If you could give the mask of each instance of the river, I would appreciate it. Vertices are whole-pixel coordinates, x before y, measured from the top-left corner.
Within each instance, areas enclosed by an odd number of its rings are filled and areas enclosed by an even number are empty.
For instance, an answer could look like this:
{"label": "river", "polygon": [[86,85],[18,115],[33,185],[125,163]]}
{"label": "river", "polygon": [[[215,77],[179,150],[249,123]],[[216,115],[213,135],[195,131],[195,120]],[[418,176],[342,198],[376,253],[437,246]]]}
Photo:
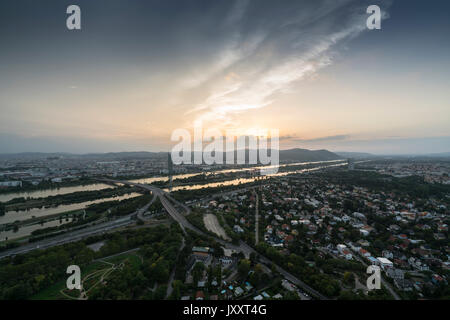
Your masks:
{"label": "river", "polygon": [[93,191],[100,190],[108,188],[111,188],[111,186],[106,184],[100,183],[95,183],[97,184],[84,185],[65,187],[50,189],[40,190],[25,192],[8,193],[4,194],[0,194],[0,202],[6,202],[13,199],[22,197],[27,198],[27,197],[36,198],[42,198],[50,196],[61,195],[75,192],[84,191]]}
{"label": "river", "polygon": [[[6,202],[15,198],[25,197],[38,198],[65,194],[82,191],[93,191],[111,188],[111,185],[100,183],[95,184],[74,186],[70,187],[65,187],[50,189],[25,192],[19,192],[3,194],[0,194],[0,202]],[[264,167],[260,166],[252,167],[220,170],[201,173],[178,174],[173,176],[173,180],[184,179],[207,173],[224,174],[228,173],[241,172],[261,169],[266,168],[273,168],[278,166],[268,166]],[[129,180],[132,182],[148,184],[151,184],[155,182],[168,181],[168,176],[159,176],[155,177]],[[329,161],[301,162],[279,165],[279,167],[297,166],[301,165],[320,164],[330,164],[345,161],[343,160],[333,160]],[[217,184],[212,182],[210,186],[214,186]],[[190,188],[198,188],[195,184]],[[221,181],[218,185],[226,183]],[[233,182],[230,184],[237,184]],[[245,181],[248,179],[242,179]]]}
{"label": "river", "polygon": [[0,232],[0,242],[5,241],[6,239],[10,240],[19,238],[31,235],[32,232],[39,229],[53,227],[62,225],[68,223],[72,221],[72,218],[64,218],[60,223],[60,220],[58,219],[46,222],[42,225],[39,223],[20,227],[18,231],[14,232],[13,230],[5,231]]}
{"label": "river", "polygon": [[142,195],[139,193],[131,193],[120,196],[107,198],[103,198],[94,200],[71,204],[64,205],[60,205],[56,207],[46,208],[33,208],[28,210],[18,211],[10,211],[6,212],[4,216],[0,216],[0,224],[12,223],[18,220],[21,221],[29,219],[36,217],[42,217],[55,214],[62,213],[70,211],[83,209],[87,207],[88,205],[98,203],[115,200],[122,200],[131,198],[136,197]]}
{"label": "river", "polygon": [[[344,160],[335,160],[331,161],[301,162],[280,165],[279,167],[298,166],[305,165],[317,164],[317,167],[280,172],[263,176],[247,178],[238,178],[224,181],[201,184],[184,185],[174,187],[171,191],[184,190],[191,190],[243,184],[252,182],[259,178],[266,179],[270,177],[283,176],[296,173],[304,173],[318,170],[329,167],[343,166],[347,164]],[[88,205],[113,200],[121,200],[136,197],[140,195],[139,193],[133,193],[116,197],[105,198],[73,204],[61,205],[56,207],[46,208],[34,208],[24,211],[7,211],[4,216],[0,216],[0,224],[11,223],[18,220],[21,221],[37,217],[44,217],[50,215],[86,208]],[[57,189],[52,189],[0,195],[0,201],[7,201],[19,197],[44,197],[81,191],[91,191],[100,190],[111,187],[110,185],[100,183],[82,186],[64,187]],[[40,228],[52,226],[50,221],[46,225],[42,226],[39,224],[20,228],[18,232],[14,233],[10,231],[0,233],[0,237],[3,241],[6,236],[11,239],[14,237],[20,237],[28,234],[32,231]],[[230,169],[214,171],[215,174],[241,172],[265,168],[266,167],[254,167]],[[150,178],[137,179],[129,181],[140,183],[149,184],[159,181],[167,181],[169,177],[154,177]],[[193,173],[191,174],[182,174],[174,175],[172,179],[183,179],[199,175],[204,173]],[[213,172],[204,172],[208,174]]]}

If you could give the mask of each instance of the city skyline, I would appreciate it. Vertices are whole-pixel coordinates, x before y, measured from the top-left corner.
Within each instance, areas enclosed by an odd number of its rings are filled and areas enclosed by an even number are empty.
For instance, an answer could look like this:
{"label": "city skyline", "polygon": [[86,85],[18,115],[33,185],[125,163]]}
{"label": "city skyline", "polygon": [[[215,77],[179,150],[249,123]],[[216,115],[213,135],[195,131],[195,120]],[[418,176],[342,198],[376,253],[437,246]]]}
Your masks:
{"label": "city skyline", "polygon": [[367,30],[366,25],[368,1],[286,1],[282,7],[269,1],[199,1],[188,3],[169,1],[137,1],[131,6],[121,1],[76,1],[82,11],[82,31],[68,31],[65,25],[67,3],[52,1],[41,4],[30,1],[5,2],[0,5],[0,26],[1,44],[0,61],[1,153],[36,152],[66,152],[77,153],[139,151],[168,151],[175,143],[169,141],[172,131],[178,128],[191,129],[195,122],[201,120],[204,127],[239,130],[243,133],[263,128],[280,128],[280,149],[298,148],[361,152],[377,154],[422,154],[450,152],[449,81],[449,65],[450,42],[443,31],[450,30],[450,24],[445,13],[449,6],[445,1],[436,1],[432,5],[422,2],[376,1],[383,11],[382,30]]}

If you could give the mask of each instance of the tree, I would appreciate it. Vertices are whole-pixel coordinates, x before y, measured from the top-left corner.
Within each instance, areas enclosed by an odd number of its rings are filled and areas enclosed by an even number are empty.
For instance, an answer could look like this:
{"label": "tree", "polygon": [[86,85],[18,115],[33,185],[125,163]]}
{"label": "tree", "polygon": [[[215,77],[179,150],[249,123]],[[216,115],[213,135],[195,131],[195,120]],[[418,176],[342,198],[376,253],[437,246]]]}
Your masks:
{"label": "tree", "polygon": [[184,285],[182,281],[178,280],[174,280],[172,284],[173,290],[172,294],[170,298],[175,300],[179,300],[181,297],[181,292],[184,287]]}
{"label": "tree", "polygon": [[239,252],[238,254],[237,252],[237,258],[241,259],[245,259],[245,256],[243,252]]}
{"label": "tree", "polygon": [[213,254],[215,257],[219,257],[224,255],[224,251],[220,243],[216,242],[212,245],[213,250],[214,248]]}
{"label": "tree", "polygon": [[193,280],[195,285],[197,285],[198,281],[200,281],[202,277],[203,271],[205,268],[204,264],[201,262],[197,262],[194,266],[192,272]]}
{"label": "tree", "polygon": [[271,271],[273,275],[277,274],[278,272],[275,264],[273,263],[271,263]]}
{"label": "tree", "polygon": [[252,265],[254,265],[257,261],[257,254],[255,252],[251,252],[250,255],[250,260]]}
{"label": "tree", "polygon": [[161,256],[156,263],[152,264],[150,271],[150,275],[153,279],[159,283],[163,283],[167,281],[169,277],[169,270],[167,264],[167,263]]}
{"label": "tree", "polygon": [[343,203],[343,205],[344,211],[348,212],[355,211],[355,209],[354,202],[348,199],[345,199]]}
{"label": "tree", "polygon": [[221,264],[218,264],[217,268],[216,266],[216,270],[215,275],[216,273],[216,278],[220,286],[222,279],[222,268]]}
{"label": "tree", "polygon": [[249,273],[250,269],[250,261],[246,259],[241,259],[238,268],[238,272],[240,276],[245,277]]}
{"label": "tree", "polygon": [[211,286],[211,284],[214,278],[214,273],[212,265],[211,264],[208,268],[207,272],[208,286]]}
{"label": "tree", "polygon": [[284,294],[283,300],[298,300],[300,299],[297,293],[295,292],[288,291],[285,295]]}
{"label": "tree", "polygon": [[314,261],[314,255],[310,250],[306,256],[306,260],[309,261]]}
{"label": "tree", "polygon": [[29,295],[31,290],[27,286],[26,284],[20,283],[11,288],[7,289],[5,294],[5,298],[8,300],[22,300],[26,299]]}
{"label": "tree", "polygon": [[345,272],[344,275],[343,279],[344,283],[348,284],[350,285],[354,283],[354,277],[353,273],[349,272]]}
{"label": "tree", "polygon": [[338,300],[360,300],[360,297],[356,294],[350,291],[342,291],[338,297]]}
{"label": "tree", "polygon": [[253,286],[257,287],[261,282],[263,271],[261,265],[257,264],[254,269],[254,271],[250,277],[250,282],[251,282]]}
{"label": "tree", "polygon": [[165,298],[167,290],[167,285],[160,285],[155,291],[153,297],[154,300],[163,300]]}

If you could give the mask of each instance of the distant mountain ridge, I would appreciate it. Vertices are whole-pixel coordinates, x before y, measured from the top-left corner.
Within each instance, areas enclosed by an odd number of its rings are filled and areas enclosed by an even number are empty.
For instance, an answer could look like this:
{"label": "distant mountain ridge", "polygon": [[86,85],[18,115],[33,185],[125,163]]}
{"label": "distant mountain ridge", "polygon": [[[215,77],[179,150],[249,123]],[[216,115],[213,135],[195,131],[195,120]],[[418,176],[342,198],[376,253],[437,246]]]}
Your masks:
{"label": "distant mountain ridge", "polygon": [[[25,159],[29,160],[34,159],[43,159],[59,157],[65,158],[102,159],[115,160],[134,159],[157,158],[167,157],[167,152],[155,152],[140,151],[136,152],[120,152],[98,153],[79,154],[63,153],[41,153],[33,152],[10,154],[0,154],[0,158],[5,159]],[[327,150],[313,150],[294,148],[295,149],[279,150],[279,161],[319,161],[338,160],[344,158],[336,154]],[[249,150],[245,150],[247,160],[249,155]],[[235,158],[237,152],[235,150]],[[192,152],[191,158],[193,158],[193,154]],[[221,156],[225,158],[225,154]]]}
{"label": "distant mountain ridge", "polygon": [[336,154],[344,158],[345,158],[364,159],[377,157],[377,155],[369,154],[371,153],[355,152],[333,152]]}
{"label": "distant mountain ridge", "polygon": [[296,148],[294,149],[280,150],[280,161],[319,161],[338,160],[343,158],[335,153],[334,153],[324,149],[320,150],[312,150]]}

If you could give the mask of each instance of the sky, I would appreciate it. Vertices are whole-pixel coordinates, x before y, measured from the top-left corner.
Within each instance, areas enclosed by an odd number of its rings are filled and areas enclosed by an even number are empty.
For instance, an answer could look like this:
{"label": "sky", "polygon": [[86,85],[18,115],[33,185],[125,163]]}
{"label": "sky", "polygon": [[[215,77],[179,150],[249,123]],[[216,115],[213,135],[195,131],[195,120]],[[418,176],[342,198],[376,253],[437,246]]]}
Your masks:
{"label": "sky", "polygon": [[[424,154],[450,151],[450,27],[449,1],[363,0],[194,0],[190,1],[170,0],[122,1],[114,0],[2,0],[0,6],[0,153],[31,152],[61,152],[168,151],[177,143],[169,140],[173,131],[182,127],[191,131],[195,124],[245,136],[266,129],[279,129],[281,149],[294,148],[321,149],[388,154]],[[372,4],[380,5],[383,15],[381,30],[368,30],[366,8]],[[75,3],[81,8],[81,30],[68,30],[66,8]]]}

